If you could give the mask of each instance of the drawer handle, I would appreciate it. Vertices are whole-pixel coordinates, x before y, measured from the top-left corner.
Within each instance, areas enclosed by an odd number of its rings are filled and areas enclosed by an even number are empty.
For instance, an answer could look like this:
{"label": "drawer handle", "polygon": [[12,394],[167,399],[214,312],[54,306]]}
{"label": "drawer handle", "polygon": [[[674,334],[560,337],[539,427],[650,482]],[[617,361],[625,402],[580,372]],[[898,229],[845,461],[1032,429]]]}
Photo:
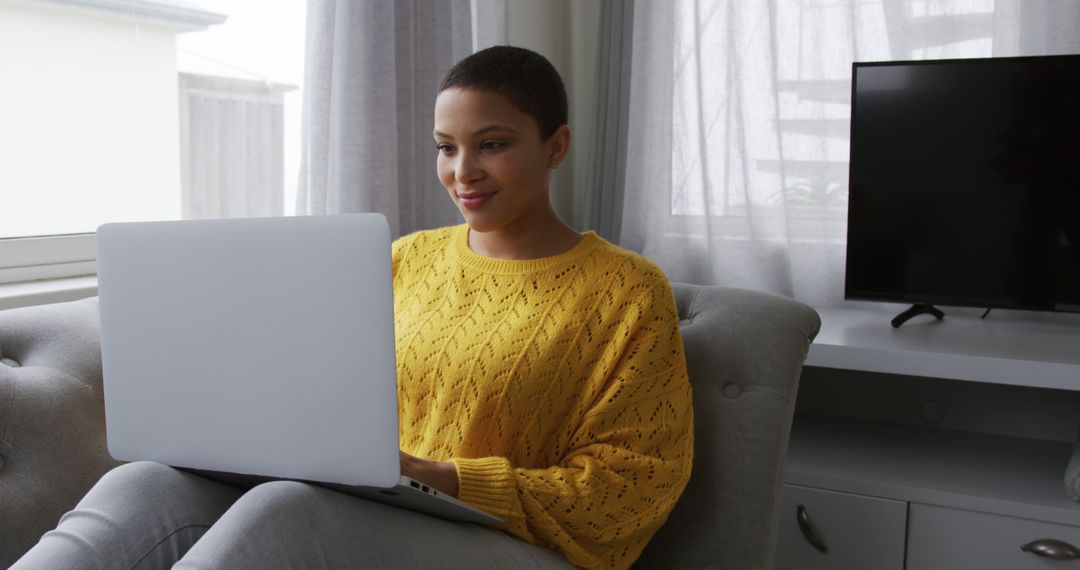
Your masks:
{"label": "drawer handle", "polygon": [[797,510],[797,520],[800,530],[804,537],[814,548],[823,553],[827,553],[828,549],[815,526],[809,516],[807,510],[804,505],[798,505]]}
{"label": "drawer handle", "polygon": [[1021,547],[1023,551],[1056,560],[1074,560],[1080,558],[1080,550],[1068,543],[1059,540],[1051,539],[1041,539],[1026,544]]}

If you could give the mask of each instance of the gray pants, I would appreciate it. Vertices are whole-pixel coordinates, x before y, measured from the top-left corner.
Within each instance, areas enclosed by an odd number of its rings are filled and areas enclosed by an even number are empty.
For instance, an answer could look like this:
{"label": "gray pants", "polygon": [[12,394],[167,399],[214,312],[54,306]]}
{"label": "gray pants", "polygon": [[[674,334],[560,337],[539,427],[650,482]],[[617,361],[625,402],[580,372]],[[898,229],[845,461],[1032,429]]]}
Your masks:
{"label": "gray pants", "polygon": [[302,483],[275,480],[246,490],[155,463],[139,462],[121,466],[107,473],[72,511],[64,515],[55,530],[49,532],[11,568],[19,570],[33,569],[220,568],[572,568],[559,553],[477,525],[452,522]]}

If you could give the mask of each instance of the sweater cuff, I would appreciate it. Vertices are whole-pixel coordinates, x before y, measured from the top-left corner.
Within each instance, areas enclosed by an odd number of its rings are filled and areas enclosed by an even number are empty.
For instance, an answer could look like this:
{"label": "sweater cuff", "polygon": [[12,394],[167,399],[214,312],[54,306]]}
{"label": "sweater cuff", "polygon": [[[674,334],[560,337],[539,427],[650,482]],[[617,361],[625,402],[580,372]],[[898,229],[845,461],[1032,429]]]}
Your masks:
{"label": "sweater cuff", "polygon": [[454,458],[450,461],[456,466],[458,475],[458,499],[497,516],[504,516],[516,512],[518,502],[517,491],[509,461],[502,457],[488,457],[471,459]]}

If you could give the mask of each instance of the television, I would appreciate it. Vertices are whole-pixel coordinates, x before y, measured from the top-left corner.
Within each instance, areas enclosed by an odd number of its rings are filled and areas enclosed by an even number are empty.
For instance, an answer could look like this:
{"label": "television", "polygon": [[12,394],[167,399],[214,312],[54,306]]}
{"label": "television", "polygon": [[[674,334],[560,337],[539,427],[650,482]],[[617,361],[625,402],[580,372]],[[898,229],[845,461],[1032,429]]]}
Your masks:
{"label": "television", "polygon": [[913,306],[893,321],[893,327],[923,311],[944,316],[935,305],[1073,312],[1080,312],[1080,55],[853,63],[850,133],[849,197],[845,286],[845,299],[909,303]]}

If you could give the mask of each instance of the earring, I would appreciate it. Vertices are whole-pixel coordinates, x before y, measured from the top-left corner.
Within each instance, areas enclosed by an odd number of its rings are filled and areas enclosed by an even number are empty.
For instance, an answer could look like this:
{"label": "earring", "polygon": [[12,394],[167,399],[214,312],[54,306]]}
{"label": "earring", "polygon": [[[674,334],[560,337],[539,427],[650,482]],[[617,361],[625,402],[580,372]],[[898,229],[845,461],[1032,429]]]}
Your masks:
{"label": "earring", "polygon": [[549,167],[553,169],[554,168],[558,166],[558,161],[554,157],[550,159],[549,163]]}

